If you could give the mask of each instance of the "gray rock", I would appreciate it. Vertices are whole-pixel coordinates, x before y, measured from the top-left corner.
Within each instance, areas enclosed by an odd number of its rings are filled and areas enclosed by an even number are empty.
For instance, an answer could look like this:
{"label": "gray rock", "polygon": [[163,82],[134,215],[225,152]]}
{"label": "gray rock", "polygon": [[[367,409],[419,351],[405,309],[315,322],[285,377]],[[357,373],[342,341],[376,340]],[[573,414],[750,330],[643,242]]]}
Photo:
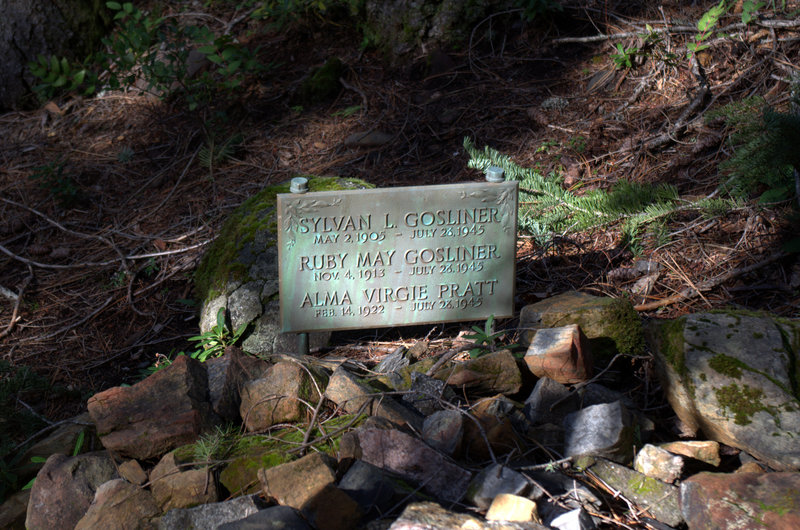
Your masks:
{"label": "gray rock", "polygon": [[474,477],[467,491],[466,500],[470,502],[482,510],[488,509],[496,496],[505,493],[524,496],[530,488],[530,483],[522,474],[509,468],[496,463],[483,470]]}
{"label": "gray rock", "polygon": [[[23,455],[16,460],[22,463],[12,470],[18,481],[22,482],[34,477],[41,468],[45,462],[39,462],[37,457],[45,459],[56,453],[71,455],[75,449],[77,441],[81,433],[86,433],[81,451],[90,446],[91,441],[96,442],[94,429],[92,421],[88,413],[83,413],[66,421],[46,437],[27,449]],[[31,460],[36,458],[36,462]]]}
{"label": "gray rock", "polygon": [[800,401],[791,378],[797,371],[797,356],[800,351],[800,324],[797,320],[781,319],[733,313],[710,313],[693,315],[657,325],[649,334],[656,356],[658,372],[669,401],[681,421],[693,430],[701,430],[709,438],[743,450],[779,470],[800,469],[800,444],[796,443],[800,432]]}
{"label": "gray rock", "polygon": [[357,459],[350,467],[337,486],[356,501],[365,513],[375,515],[386,513],[396,505],[404,497],[408,495],[408,491],[401,489],[396,481],[380,468]]}
{"label": "gray rock", "polygon": [[568,415],[564,420],[565,438],[565,456],[589,455],[600,456],[622,463],[630,462],[632,455],[632,450],[634,429],[632,423],[631,415],[620,401],[608,404],[594,405]]}
{"label": "gray rock", "polygon": [[239,287],[229,295],[227,307],[230,316],[231,326],[233,330],[238,330],[241,326],[246,325],[252,322],[260,316],[263,310],[261,302],[261,292],[263,288],[263,284],[256,282],[248,282]]}
{"label": "gray rock", "polygon": [[391,373],[396,372],[410,365],[410,359],[405,347],[400,346],[398,349],[386,356],[375,366],[374,371],[378,373],[388,374]]}
{"label": "gray rock", "polygon": [[537,381],[532,392],[525,402],[524,412],[529,421],[535,425],[546,423],[561,423],[565,415],[578,410],[578,398],[577,394],[570,395],[570,391],[566,386],[547,377],[543,377]]}
{"label": "gray rock", "polygon": [[[244,324],[251,324],[244,336],[241,345],[244,350],[254,354],[265,355],[298,351],[296,335],[282,332],[279,320],[278,257],[276,222],[276,194],[288,192],[288,183],[268,187],[251,197],[232,213],[222,228],[219,235],[206,251],[195,275],[197,291],[202,301],[200,324],[201,333],[209,331],[216,323],[218,309],[225,308],[234,330]],[[367,184],[354,180],[314,177],[309,179],[309,191],[363,188]],[[330,332],[310,333],[310,347],[315,348],[327,344]]]}
{"label": "gray rock", "polygon": [[312,530],[311,526],[308,525],[298,511],[288,506],[273,506],[260,511],[243,519],[233,522],[226,523],[219,526],[217,530]]}
{"label": "gray rock", "polygon": [[456,464],[440,453],[414,437],[396,430],[366,429],[358,429],[343,436],[340,446],[340,459],[352,458],[360,459],[422,485],[422,490],[429,494],[446,501],[456,502],[465,494],[471,478],[471,473]]}
{"label": "gray rock", "polygon": [[433,413],[425,418],[422,430],[422,438],[429,445],[449,456],[453,456],[459,448],[461,444],[464,432],[464,415],[460,411],[452,410],[442,410]]}
{"label": "gray rock", "polygon": [[6,498],[4,502],[0,505],[0,528],[11,530],[25,530],[25,522],[28,502],[30,495],[30,490],[24,490],[13,494]]}
{"label": "gray rock", "polygon": [[241,421],[240,412],[241,399],[240,392],[245,383],[264,376],[270,365],[265,361],[243,353],[238,347],[228,346],[223,356],[209,359],[204,364],[208,374],[209,397],[213,410],[221,417],[229,421]]}
{"label": "gray rock", "polygon": [[425,417],[437,411],[442,410],[443,406],[439,400],[449,401],[455,399],[455,393],[442,381],[438,380],[419,372],[411,372],[411,379],[412,383],[408,393],[403,395],[402,400],[415,409]]}
{"label": "gray rock", "polygon": [[87,530],[99,528],[110,528],[122,530],[128,530],[149,529],[155,527],[151,520],[158,515],[160,511],[151,493],[120,478],[111,480],[103,484],[96,490],[94,499],[88,510],[75,526],[75,530]]}
{"label": "gray rock", "polygon": [[233,499],[229,501],[201,505],[193,508],[175,509],[168,511],[159,521],[159,530],[183,530],[189,528],[197,530],[214,530],[225,524],[240,521],[256,513],[267,506],[256,494]]}
{"label": "gray rock", "polygon": [[58,528],[73,528],[86,513],[94,498],[96,490],[103,484],[118,476],[113,462],[106,452],[100,453],[88,453],[72,457],[61,454],[51,455],[39,472],[32,488],[28,505],[25,526],[31,529]]}
{"label": "gray rock", "polygon": [[577,508],[559,515],[546,522],[548,526],[561,530],[590,530],[596,528],[593,519],[586,511],[581,508]]}

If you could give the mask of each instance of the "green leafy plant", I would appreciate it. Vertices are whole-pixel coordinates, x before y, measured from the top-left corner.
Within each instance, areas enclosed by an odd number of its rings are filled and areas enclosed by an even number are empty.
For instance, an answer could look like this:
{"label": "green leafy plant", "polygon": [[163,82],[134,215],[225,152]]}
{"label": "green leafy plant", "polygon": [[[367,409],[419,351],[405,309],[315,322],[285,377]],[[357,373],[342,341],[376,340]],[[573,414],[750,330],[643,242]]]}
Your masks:
{"label": "green leafy plant", "polygon": [[745,198],[758,193],[760,203],[773,203],[791,199],[795,194],[794,171],[800,169],[800,115],[780,112],[768,105],[764,99],[756,96],[730,103],[708,114],[708,120],[722,117],[733,131],[728,138],[735,152],[730,159],[720,164],[720,169],[730,176],[722,188],[735,197]]}
{"label": "green leafy plant", "polygon": [[191,354],[192,358],[205,362],[208,358],[217,357],[223,354],[226,347],[236,344],[241,338],[247,327],[246,323],[233,332],[229,330],[225,323],[225,307],[219,309],[216,319],[216,324],[210,330],[206,332],[188,339],[190,341],[197,342],[199,347],[196,351]]}
{"label": "green leafy plant", "polygon": [[742,23],[747,24],[754,20],[756,12],[767,4],[763,2],[756,2],[752,0],[747,0],[742,3],[742,8],[741,17]]}
{"label": "green leafy plant", "polygon": [[617,53],[611,54],[611,58],[617,69],[628,68],[632,68],[634,57],[641,51],[636,47],[630,47],[626,48],[620,43],[616,43]]}
{"label": "green leafy plant", "polygon": [[257,59],[255,50],[250,50],[227,35],[218,36],[205,26],[179,24],[176,16],[160,16],[157,11],[146,14],[132,3],[109,1],[105,6],[114,13],[115,31],[103,40],[104,50],[96,53],[79,64],[72,64],[66,59],[40,57],[37,61],[29,63],[29,69],[41,82],[36,88],[43,98],[49,98],[60,92],[77,91],[90,95],[107,88],[116,89],[131,87],[141,78],[145,90],[163,97],[180,94],[189,110],[208,105],[220,96],[234,96],[246,76],[263,73],[270,68]]}
{"label": "green leafy plant", "polygon": [[[476,325],[472,326],[473,334],[464,336],[466,338],[472,340],[478,345],[483,347],[471,349],[469,352],[471,358],[476,358],[486,353],[487,351],[492,352],[496,351],[501,338],[506,336],[507,331],[503,330],[496,332],[494,330],[494,316],[490,315],[483,328]],[[505,347],[512,348],[517,346],[515,343]]]}
{"label": "green leafy plant", "polygon": [[707,39],[711,37],[714,28],[718,23],[720,18],[727,10],[725,4],[725,0],[720,0],[719,4],[709,9],[700,19],[696,25],[698,32],[694,37],[693,41],[687,44],[687,58],[691,59],[700,51],[706,49],[709,45],[704,43]]}

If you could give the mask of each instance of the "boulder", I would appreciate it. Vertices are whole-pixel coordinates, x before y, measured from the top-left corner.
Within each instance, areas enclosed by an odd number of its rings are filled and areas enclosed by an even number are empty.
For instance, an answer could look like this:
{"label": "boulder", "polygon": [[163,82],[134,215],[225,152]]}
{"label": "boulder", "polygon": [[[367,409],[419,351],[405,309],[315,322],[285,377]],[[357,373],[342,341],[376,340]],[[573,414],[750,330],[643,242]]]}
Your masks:
{"label": "boulder", "polygon": [[201,363],[187,356],[179,356],[172,364],[131,387],[115,387],[92,396],[88,402],[89,413],[96,426],[101,442],[105,448],[127,457],[146,459],[157,457],[174,448],[194,441],[200,433],[217,423],[219,418],[214,414],[208,399],[207,374]]}
{"label": "boulder", "polygon": [[443,455],[416,438],[396,430],[368,429],[359,429],[344,436],[341,442],[340,459],[359,459],[422,485],[422,490],[429,494],[447,501],[457,502],[465,493],[471,477],[471,473],[462,468]]}
{"label": "boulder", "polygon": [[49,457],[38,474],[32,488],[28,505],[25,526],[31,529],[60,528],[73,528],[86,513],[94,498],[97,488],[118,475],[112,459],[104,453],[88,453],[72,457],[61,454],[55,454]]}
{"label": "boulder", "polygon": [[591,377],[593,368],[592,358],[587,338],[576,323],[567,326],[539,330],[534,336],[524,358],[525,363],[533,374],[538,377],[547,377],[563,384],[572,384],[586,381]]}
{"label": "boulder", "polygon": [[[200,328],[202,334],[217,324],[217,311],[225,307],[231,330],[247,325],[241,346],[245,351],[258,355],[270,355],[274,353],[297,352],[297,336],[281,332],[278,275],[277,223],[275,207],[277,193],[289,193],[289,182],[268,187],[248,199],[229,216],[218,235],[205,253],[198,267],[195,277],[196,290],[202,302]],[[330,177],[311,177],[308,184],[309,191],[360,189],[373,187],[363,181]],[[310,333],[309,342],[311,348],[325,346],[330,336],[329,332]]]}
{"label": "boulder", "polygon": [[142,485],[146,483],[149,478],[142,468],[138,461],[132,459],[124,462],[119,465],[118,470],[122,478],[135,485]]}
{"label": "boulder", "polygon": [[800,403],[793,375],[797,373],[797,356],[800,351],[800,325],[797,321],[732,312],[696,314],[653,326],[648,335],[656,355],[656,366],[668,400],[682,422],[694,430],[700,430],[709,438],[743,450],[779,470],[800,470],[800,445],[796,443],[800,432]]}
{"label": "boulder", "polygon": [[683,482],[680,489],[681,510],[689,528],[760,528],[791,529],[800,528],[800,473],[779,473],[701,473],[693,476]]}
{"label": "boulder", "polygon": [[124,530],[154,529],[156,526],[153,520],[161,512],[150,492],[128,482],[121,478],[109,480],[96,490],[94,498],[87,512],[77,523],[74,530],[88,530],[98,528],[104,528]]}
{"label": "boulder", "polygon": [[[44,462],[38,462],[39,458],[46,459],[51,455],[58,453],[71,456],[76,450],[80,452],[85,451],[94,443],[98,447],[94,428],[89,413],[83,413],[64,422],[45,438],[27,449],[18,460],[21,464],[13,469],[18,481],[26,481],[35,476],[42,467]],[[83,432],[82,447],[76,447],[81,436]]]}
{"label": "boulder", "polygon": [[399,503],[409,498],[409,493],[414,489],[378,467],[360,460],[355,460],[340,481],[338,487],[358,503],[363,513],[375,516],[389,512],[393,508]]}
{"label": "boulder", "polygon": [[593,354],[596,359],[610,358],[614,353],[633,354],[640,354],[644,345],[641,320],[628,300],[594,296],[574,291],[561,294],[524,307],[520,311],[521,344],[529,346],[538,330],[575,324],[579,325],[588,339]]}

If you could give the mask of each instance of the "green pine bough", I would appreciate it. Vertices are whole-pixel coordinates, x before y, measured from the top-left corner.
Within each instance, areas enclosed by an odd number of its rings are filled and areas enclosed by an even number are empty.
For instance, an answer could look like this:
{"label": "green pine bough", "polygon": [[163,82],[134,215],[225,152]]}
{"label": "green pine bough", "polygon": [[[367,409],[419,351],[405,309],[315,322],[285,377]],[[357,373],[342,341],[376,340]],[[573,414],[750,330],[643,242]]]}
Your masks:
{"label": "green pine bough", "polygon": [[518,219],[519,230],[531,235],[538,244],[544,246],[556,235],[565,236],[569,234],[619,225],[626,242],[635,247],[642,229],[656,222],[662,227],[669,217],[678,211],[693,210],[709,215],[728,211],[739,206],[736,201],[716,198],[712,195],[696,201],[687,201],[680,198],[674,186],[663,184],[654,185],[620,181],[610,190],[590,190],[578,195],[564,188],[560,176],[554,173],[546,176],[531,168],[520,167],[507,156],[487,146],[482,150],[477,148],[468,136],[464,141],[464,148],[470,156],[469,167],[484,171],[493,165],[503,169],[508,180],[514,180],[520,182],[520,203]]}

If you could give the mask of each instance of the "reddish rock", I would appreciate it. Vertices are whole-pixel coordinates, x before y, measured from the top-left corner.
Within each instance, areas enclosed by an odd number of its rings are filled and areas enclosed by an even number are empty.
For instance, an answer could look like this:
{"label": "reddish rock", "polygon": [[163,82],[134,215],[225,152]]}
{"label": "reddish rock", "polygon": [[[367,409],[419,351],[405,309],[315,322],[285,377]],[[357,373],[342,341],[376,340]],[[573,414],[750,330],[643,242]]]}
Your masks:
{"label": "reddish rock", "polygon": [[329,484],[304,504],[301,511],[307,521],[317,528],[323,528],[327,530],[350,530],[357,527],[358,523],[362,517],[363,513],[358,503],[346,493],[332,484]]}
{"label": "reddish rock", "polygon": [[156,525],[151,520],[160,513],[151,493],[132,484],[123,479],[114,479],[103,484],[97,489],[93,502],[86,513],[75,526],[75,530],[86,530],[103,528],[121,530],[155,529]]}
{"label": "reddish rock", "polygon": [[30,495],[30,490],[23,490],[12,495],[5,500],[0,507],[0,527],[9,530],[25,530],[25,522],[28,502]]}
{"label": "reddish rock", "polygon": [[423,419],[419,414],[397,402],[390,396],[384,395],[364,384],[352,373],[340,366],[334,372],[330,379],[324,396],[335,403],[345,411],[352,414],[363,413],[382,418],[387,420],[398,426],[410,425],[416,432],[422,429]]}
{"label": "reddish rock", "polygon": [[298,363],[284,361],[277,363],[269,368],[264,377],[244,383],[241,393],[240,414],[248,431],[260,431],[276,424],[301,420],[312,413],[304,402],[314,404],[318,402],[320,395],[307,369]]}
{"label": "reddish rock", "polygon": [[683,482],[680,495],[682,513],[690,529],[746,528],[793,529],[800,528],[800,473],[781,472],[779,473],[701,473],[693,476]]}
{"label": "reddish rock", "polygon": [[563,384],[572,384],[586,381],[591,377],[593,366],[587,338],[577,324],[562,327],[539,330],[534,337],[524,357],[525,362],[532,373],[538,377],[546,377]]}
{"label": "reddish rock", "polygon": [[155,501],[163,512],[178,508],[186,508],[201,504],[212,503],[218,501],[217,483],[208,468],[196,469],[188,469],[184,467],[179,467],[175,459],[175,452],[170,452],[163,457],[150,473],[150,488]]}
{"label": "reddish rock", "polygon": [[117,476],[116,468],[106,453],[88,453],[74,457],[68,457],[62,454],[55,454],[49,457],[38,474],[33,486],[28,504],[25,526],[33,530],[44,529],[73,528],[85,514],[94,499],[95,492],[99,486]]}
{"label": "reddish rock", "polygon": [[436,372],[435,377],[445,381],[449,385],[485,395],[490,394],[515,394],[522,388],[522,376],[514,357],[509,350],[501,350],[468,361],[447,365]]}
{"label": "reddish rock", "polygon": [[258,477],[262,485],[263,492],[268,499],[273,499],[279,504],[300,509],[329,485],[334,484],[336,476],[335,469],[336,461],[323,453],[313,453],[297,460],[269,468],[263,468],[258,471]]}
{"label": "reddish rock", "polygon": [[119,465],[119,473],[124,479],[133,484],[138,485],[143,485],[148,479],[147,475],[142,468],[138,461],[134,460],[127,460]]}
{"label": "reddish rock", "polygon": [[462,468],[437,451],[433,449],[419,439],[396,430],[368,429],[359,429],[343,436],[340,448],[340,459],[356,458],[423,485],[422,490],[444,500],[456,502],[465,494],[471,478],[471,473]]}
{"label": "reddish rock", "polygon": [[481,428],[471,419],[464,420],[464,432],[462,444],[462,453],[467,458],[478,461],[486,460],[491,458],[491,454],[487,447],[487,440],[495,456],[503,455],[515,450],[521,453],[525,453],[525,444],[517,435],[514,429],[509,415],[516,409],[513,402],[501,395],[483,399],[474,405],[468,412],[480,423]]}
{"label": "reddish rock", "polygon": [[187,356],[179,356],[171,365],[131,387],[115,387],[95,395],[88,400],[89,413],[97,428],[98,434],[104,447],[121,455],[141,459],[157,457],[174,448],[194,441],[200,433],[218,421],[208,400],[207,375],[201,363]]}

